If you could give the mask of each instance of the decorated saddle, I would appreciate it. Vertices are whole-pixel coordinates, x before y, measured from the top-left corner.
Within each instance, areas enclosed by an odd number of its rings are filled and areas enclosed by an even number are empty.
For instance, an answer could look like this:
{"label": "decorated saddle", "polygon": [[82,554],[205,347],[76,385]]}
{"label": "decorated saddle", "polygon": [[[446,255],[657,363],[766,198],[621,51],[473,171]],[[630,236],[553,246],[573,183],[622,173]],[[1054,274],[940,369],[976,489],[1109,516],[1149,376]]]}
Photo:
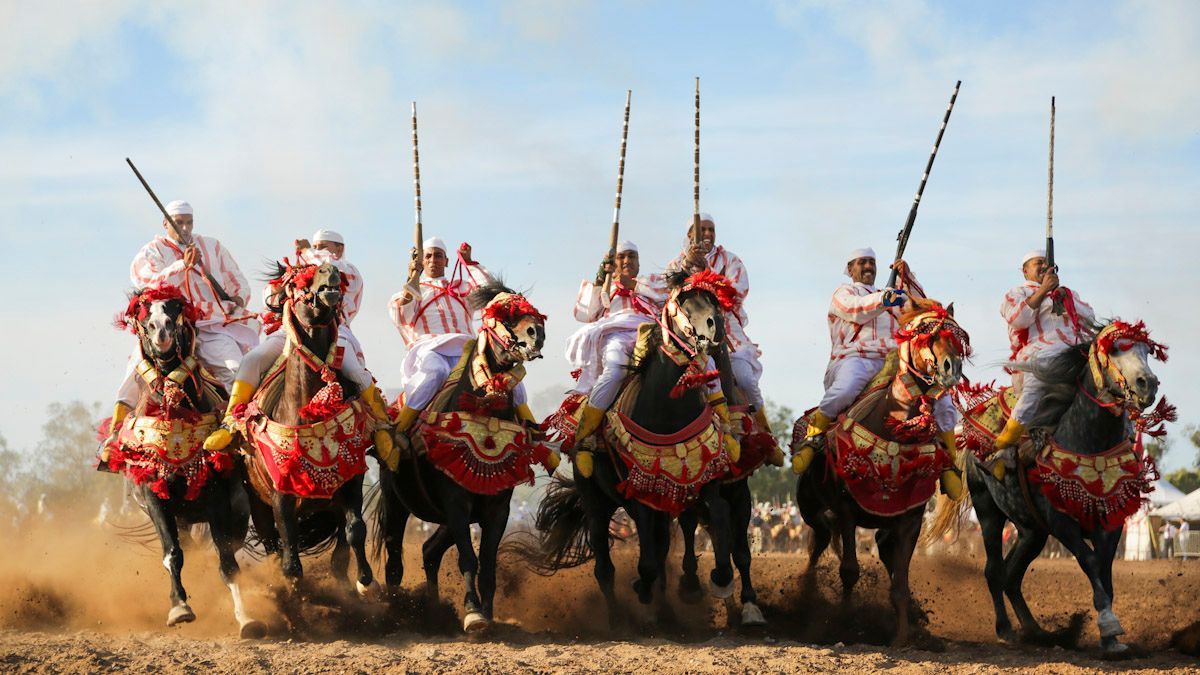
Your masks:
{"label": "decorated saddle", "polygon": [[114,442],[109,444],[108,466],[113,471],[123,473],[137,485],[148,484],[159,498],[169,499],[167,479],[178,476],[186,480],[185,500],[195,500],[210,478],[215,475],[229,476],[233,466],[232,457],[222,452],[211,452],[203,449],[204,439],[218,426],[219,418],[216,412],[201,414],[192,412],[184,415],[128,415],[124,420]]}
{"label": "decorated saddle", "polygon": [[[958,436],[959,447],[969,449],[981,461],[987,461],[995,452],[995,440],[1006,424],[1018,399],[1017,393],[1010,387],[995,388],[991,385],[963,385],[954,391],[954,401],[962,416],[962,429]],[[1029,443],[1028,437],[1024,437],[1022,443]]]}
{"label": "decorated saddle", "polygon": [[628,382],[611,409],[607,413],[602,439],[613,458],[625,468],[626,477],[616,486],[624,496],[676,516],[694,503],[704,485],[727,475],[731,468],[725,448],[723,424],[711,406],[706,406],[693,422],[674,434],[663,435],[644,429],[628,416],[640,388],[640,379],[634,378]]}
{"label": "decorated saddle", "polygon": [[[524,424],[495,417],[494,412],[513,409],[512,390],[524,375],[524,367],[517,365],[502,377],[496,377],[477,367],[476,355],[482,360],[482,343],[476,338],[465,344],[460,360],[430,404],[421,414],[418,422],[409,433],[414,452],[425,455],[430,463],[464,488],[476,494],[494,495],[523,483],[534,484],[533,465],[548,463],[550,449],[536,438]],[[461,382],[464,376],[469,378],[467,383]]]}
{"label": "decorated saddle", "polygon": [[1079,454],[1062,447],[1051,440],[1028,474],[1030,481],[1039,486],[1043,494],[1054,508],[1075,520],[1086,530],[1102,529],[1110,531],[1120,528],[1127,518],[1138,511],[1159,476],[1153,459],[1139,450],[1131,440],[1126,439],[1116,446],[1100,454]]}

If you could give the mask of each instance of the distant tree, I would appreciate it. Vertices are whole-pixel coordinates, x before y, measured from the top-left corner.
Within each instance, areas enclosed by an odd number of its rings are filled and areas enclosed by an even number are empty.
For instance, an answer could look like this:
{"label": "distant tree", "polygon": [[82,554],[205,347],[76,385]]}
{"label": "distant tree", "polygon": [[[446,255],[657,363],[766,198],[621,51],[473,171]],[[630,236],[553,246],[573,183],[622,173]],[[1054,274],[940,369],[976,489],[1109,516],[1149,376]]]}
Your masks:
{"label": "distant tree", "polygon": [[1164,476],[1166,480],[1186,494],[1188,494],[1200,488],[1200,470],[1196,469],[1181,468]]}
{"label": "distant tree", "polygon": [[[796,476],[791,472],[790,465],[786,464],[781,469],[770,465],[761,466],[749,479],[749,484],[754,500],[760,502],[790,503],[793,499],[796,483]],[[766,405],[767,416],[777,440],[787,455],[796,416],[792,408],[767,400]]]}
{"label": "distant tree", "polygon": [[1184,432],[1196,449],[1196,454],[1193,460],[1193,467],[1200,469],[1200,426],[1193,424],[1185,427]]}
{"label": "distant tree", "polygon": [[1145,451],[1157,462],[1160,462],[1165,454],[1170,450],[1171,442],[1167,436],[1157,438],[1151,438],[1145,441],[1143,446]]}
{"label": "distant tree", "polygon": [[93,464],[98,443],[96,439],[96,427],[102,416],[100,403],[89,405],[77,400],[66,403],[52,403],[47,410],[47,418],[42,428],[43,437],[37,444],[29,461],[29,496],[36,499],[45,493],[49,505],[57,511],[79,508],[90,513],[94,504],[107,496],[119,497],[122,482],[115,476],[95,472]]}

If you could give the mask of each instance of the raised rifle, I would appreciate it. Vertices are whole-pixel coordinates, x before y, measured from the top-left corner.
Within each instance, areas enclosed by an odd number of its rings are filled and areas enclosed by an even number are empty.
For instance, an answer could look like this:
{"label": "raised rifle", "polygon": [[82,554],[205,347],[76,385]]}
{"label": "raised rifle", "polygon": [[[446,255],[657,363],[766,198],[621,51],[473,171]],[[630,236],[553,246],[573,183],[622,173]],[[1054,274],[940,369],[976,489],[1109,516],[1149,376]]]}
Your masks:
{"label": "raised rifle", "polygon": [[[904,225],[897,236],[898,244],[895,258],[895,262],[899,262],[903,257],[911,232],[914,226],[920,202],[932,167],[961,85],[961,79],[956,84],[943,119],[939,128],[937,136],[913,202]],[[898,271],[894,265],[886,288],[895,288],[898,277]]]}
{"label": "raised rifle", "polygon": [[[1048,190],[1046,240],[1046,263],[1048,272],[1057,273],[1058,269],[1054,257],[1053,220],[1053,197],[1054,163],[1055,121],[1056,108],[1055,97],[1051,98],[1048,173]],[[1057,289],[1050,294],[1052,304],[1051,309],[1052,313],[1061,316],[1065,311],[1061,292]]]}
{"label": "raised rifle", "polygon": [[412,104],[412,132],[415,216],[414,237],[415,241],[413,253],[415,265],[414,278],[409,278],[409,284],[420,277],[420,271],[423,264],[423,231],[418,144],[418,124],[416,104],[414,100]]}
{"label": "raised rifle", "polygon": [[[631,90],[627,90],[627,96],[624,111],[624,117],[615,200],[613,219],[610,235],[609,259],[615,263],[616,248],[618,244],[619,230],[619,222],[623,185],[623,180],[629,124],[631,97]],[[610,290],[613,275],[611,271],[606,275],[603,289],[606,298]]]}
{"label": "raised rifle", "polygon": [[693,193],[694,210],[693,214],[692,241],[693,245],[700,245],[700,211],[699,207],[700,195],[700,98],[699,77],[695,77],[695,110],[694,133],[694,170]]}
{"label": "raised rifle", "polygon": [[[125,160],[160,211],[166,220],[178,231],[178,225],[174,219],[167,211],[148,183],[130,159]],[[217,297],[224,302],[233,302],[233,298],[228,294],[206,268],[201,265],[200,269],[208,281]]]}

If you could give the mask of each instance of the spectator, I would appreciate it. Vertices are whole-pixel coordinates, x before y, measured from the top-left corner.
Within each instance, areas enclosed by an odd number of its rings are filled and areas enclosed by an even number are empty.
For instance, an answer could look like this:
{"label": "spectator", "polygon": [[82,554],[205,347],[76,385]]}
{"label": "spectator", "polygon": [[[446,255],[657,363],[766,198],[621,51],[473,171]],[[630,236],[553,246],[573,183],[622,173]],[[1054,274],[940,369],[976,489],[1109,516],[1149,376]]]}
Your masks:
{"label": "spectator", "polygon": [[1178,551],[1181,557],[1187,557],[1189,553],[1188,542],[1189,538],[1190,526],[1187,520],[1181,518],[1177,530]]}
{"label": "spectator", "polygon": [[1169,520],[1165,520],[1164,524],[1160,530],[1162,537],[1162,550],[1164,559],[1170,559],[1174,557],[1174,546],[1177,533],[1177,529]]}

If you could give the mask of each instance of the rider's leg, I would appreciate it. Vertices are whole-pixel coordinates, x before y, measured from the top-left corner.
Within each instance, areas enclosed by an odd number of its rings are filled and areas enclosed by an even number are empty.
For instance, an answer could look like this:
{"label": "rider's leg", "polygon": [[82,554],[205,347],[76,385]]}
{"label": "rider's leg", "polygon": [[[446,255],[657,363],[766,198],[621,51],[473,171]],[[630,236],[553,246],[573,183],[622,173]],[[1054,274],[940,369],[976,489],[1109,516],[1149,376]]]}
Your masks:
{"label": "rider's leg", "polygon": [[286,341],[283,335],[276,334],[269,337],[240,359],[236,375],[230,386],[230,397],[226,413],[226,419],[222,426],[210,434],[203,444],[206,450],[221,450],[228,446],[232,439],[232,426],[230,416],[237,406],[248,402],[266,373],[282,354]]}
{"label": "rider's leg", "polygon": [[[810,423],[806,434],[808,439],[816,439],[823,435],[839,414],[851,405],[866,385],[883,368],[884,359],[850,356],[845,358],[831,362],[827,369],[825,379],[826,391],[818,407],[809,417]],[[811,463],[815,453],[813,444],[806,441],[793,457],[793,471],[798,474],[803,474]]]}
{"label": "rider's leg", "polygon": [[228,389],[231,389],[243,357],[243,352],[238,342],[228,333],[198,328],[196,332],[196,355],[208,370]]}
{"label": "rider's leg", "polygon": [[417,372],[404,382],[404,405],[397,418],[396,427],[398,431],[406,431],[415,421],[418,415],[431,401],[448,377],[459,357],[445,355],[435,351],[429,351],[417,364]]}
{"label": "rider's leg", "polygon": [[[603,366],[601,374],[597,379],[580,414],[580,419],[575,435],[576,444],[596,431],[602,422],[604,413],[613,403],[628,372],[632,346],[628,340],[615,337],[606,341],[603,351]],[[585,477],[591,476],[593,467],[593,459],[591,451],[577,448],[574,461],[581,474]]]}
{"label": "rider's leg", "polygon": [[958,467],[958,452],[954,430],[958,417],[957,411],[950,396],[946,395],[936,400],[934,407],[934,413],[939,430],[939,435],[946,453],[947,453],[952,464],[942,471],[940,481],[942,492],[955,501],[959,501],[963,494],[962,472]]}

